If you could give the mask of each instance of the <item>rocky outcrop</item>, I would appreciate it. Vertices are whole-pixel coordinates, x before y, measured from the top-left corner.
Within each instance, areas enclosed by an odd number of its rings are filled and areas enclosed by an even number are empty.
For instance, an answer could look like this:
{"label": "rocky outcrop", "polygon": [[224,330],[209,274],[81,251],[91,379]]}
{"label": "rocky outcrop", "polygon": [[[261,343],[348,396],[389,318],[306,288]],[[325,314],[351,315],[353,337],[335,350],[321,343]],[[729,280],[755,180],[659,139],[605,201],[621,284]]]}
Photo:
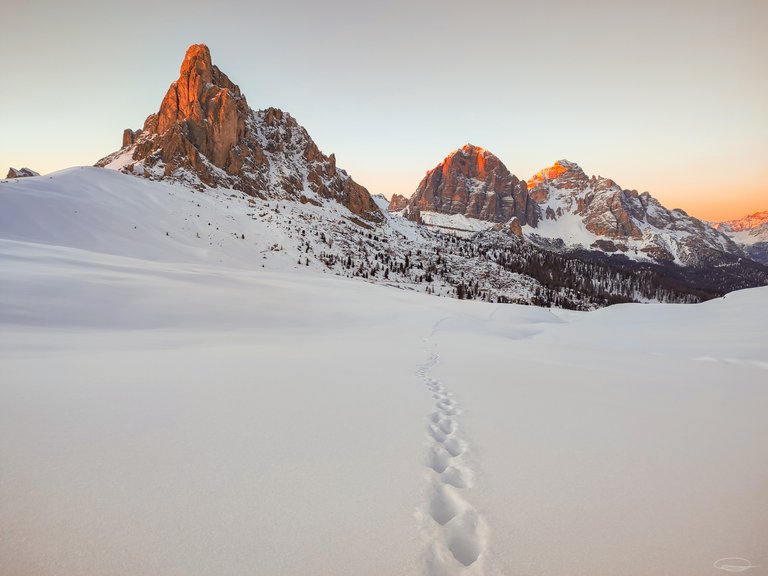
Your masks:
{"label": "rocky outcrop", "polygon": [[6,178],[19,178],[39,176],[40,174],[28,168],[24,167],[20,169],[16,169],[12,167],[10,167]]}
{"label": "rocky outcrop", "polygon": [[337,167],[334,155],[325,156],[293,117],[276,108],[258,111],[252,110],[238,87],[212,62],[208,47],[199,43],[189,48],[181,65],[179,78],[171,84],[157,112],[146,119],[142,131],[124,130],[121,150],[99,161],[96,166],[109,167],[151,178],[179,180],[198,187],[224,187],[267,198],[294,199],[311,196],[338,201],[355,214],[369,221],[380,222],[383,216],[366,189],[358,184],[345,172]]}
{"label": "rocky outcrop", "polygon": [[408,202],[407,198],[399,194],[393,194],[388,206],[388,211],[393,212],[398,212],[406,208]]}
{"label": "rocky outcrop", "polygon": [[125,148],[131,146],[135,143],[138,136],[142,133],[141,129],[135,131],[129,128],[124,130],[123,135],[122,144],[122,148]]}
{"label": "rocky outcrop", "polygon": [[453,214],[500,223],[505,223],[515,217],[523,225],[528,224],[535,226],[539,218],[539,207],[528,195],[526,184],[511,173],[497,157],[483,148],[468,144],[447,156],[438,166],[428,172],[406,204],[411,214],[415,211]]}

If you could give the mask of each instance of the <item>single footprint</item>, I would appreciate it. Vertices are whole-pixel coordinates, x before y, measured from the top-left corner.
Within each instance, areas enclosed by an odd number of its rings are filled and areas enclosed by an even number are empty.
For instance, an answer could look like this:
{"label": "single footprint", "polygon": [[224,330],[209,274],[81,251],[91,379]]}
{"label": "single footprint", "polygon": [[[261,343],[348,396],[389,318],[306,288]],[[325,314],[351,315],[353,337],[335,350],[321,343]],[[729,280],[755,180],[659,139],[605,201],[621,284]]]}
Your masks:
{"label": "single footprint", "polygon": [[470,566],[476,562],[483,550],[485,543],[485,534],[486,530],[482,520],[474,509],[468,508],[465,513],[455,519],[446,528],[446,541],[450,551],[458,562],[465,566]]}
{"label": "single footprint", "polygon": [[448,418],[443,418],[438,414],[437,421],[433,420],[433,421],[442,432],[447,435],[451,434],[455,429],[455,425],[452,419]]}
{"label": "single footprint", "polygon": [[429,512],[431,517],[443,527],[467,507],[464,501],[457,495],[453,489],[442,484],[435,484],[433,488],[434,491],[429,503]]}
{"label": "single footprint", "polygon": [[428,428],[430,434],[433,439],[438,442],[441,443],[445,442],[447,436],[441,430],[433,425],[429,425]]}
{"label": "single footprint", "polygon": [[450,464],[451,455],[445,451],[440,445],[434,447],[429,451],[428,462],[428,466],[433,469],[437,474],[442,474]]}
{"label": "single footprint", "polygon": [[455,457],[460,455],[464,452],[465,448],[464,444],[456,438],[449,438],[444,444],[445,449],[451,456]]}

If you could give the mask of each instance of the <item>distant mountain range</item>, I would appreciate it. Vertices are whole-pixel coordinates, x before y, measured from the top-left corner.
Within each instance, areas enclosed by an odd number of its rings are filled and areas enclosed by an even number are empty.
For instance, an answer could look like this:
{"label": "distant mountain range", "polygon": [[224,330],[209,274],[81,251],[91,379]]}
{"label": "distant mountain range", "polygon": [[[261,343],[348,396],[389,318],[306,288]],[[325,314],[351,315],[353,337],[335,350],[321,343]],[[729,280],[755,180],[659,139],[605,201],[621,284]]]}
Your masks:
{"label": "distant mountain range", "polygon": [[678,209],[669,210],[649,193],[623,189],[612,180],[599,176],[587,176],[577,164],[563,160],[538,172],[526,182],[515,177],[496,156],[482,148],[468,144],[449,155],[426,175],[410,198],[394,196],[390,209],[426,223],[432,223],[434,213],[462,216],[498,224],[540,246],[559,251],[587,250],[622,255],[634,260],[645,260],[689,266],[712,264],[747,257],[745,251],[726,234]]}
{"label": "distant mountain range", "polygon": [[768,211],[762,211],[734,220],[712,223],[713,227],[731,238],[744,249],[751,258],[768,266]]}
{"label": "distant mountain range", "polygon": [[[748,233],[737,223],[722,223],[714,227],[679,210],[668,210],[649,194],[621,188],[610,179],[586,175],[577,164],[561,160],[525,181],[512,174],[497,156],[470,143],[453,152],[427,174],[411,196],[374,197],[337,165],[335,155],[325,155],[293,117],[278,109],[252,110],[238,87],[212,61],[207,46],[191,45],[184,58],[178,79],[171,84],[156,113],[149,115],[140,130],[125,129],[121,149],[98,161],[96,166],[129,175],[115,178],[99,171],[64,172],[55,177],[5,181],[0,191],[0,236],[21,241],[39,241],[123,254],[158,254],[157,259],[196,258],[233,261],[239,266],[275,267],[334,274],[445,296],[588,309],[618,302],[641,301],[695,302],[742,288],[768,284],[768,268],[751,259],[760,256],[738,234]],[[201,209],[200,192],[209,198]],[[67,226],[62,226],[61,214],[68,214]]]}

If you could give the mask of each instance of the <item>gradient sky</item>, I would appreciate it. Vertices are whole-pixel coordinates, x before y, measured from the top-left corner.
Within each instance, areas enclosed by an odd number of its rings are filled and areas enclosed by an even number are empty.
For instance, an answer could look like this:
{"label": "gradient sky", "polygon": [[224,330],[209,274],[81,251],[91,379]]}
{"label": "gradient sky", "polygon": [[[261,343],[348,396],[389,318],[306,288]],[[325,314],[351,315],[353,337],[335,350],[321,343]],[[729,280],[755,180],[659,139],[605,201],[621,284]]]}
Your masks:
{"label": "gradient sky", "polygon": [[679,207],[705,219],[729,219],[768,208],[768,6],[767,0],[675,0],[635,2],[387,1],[177,2],[29,1],[18,3],[2,0],[3,29],[0,38],[0,168],[27,166],[42,172],[91,163],[119,147],[123,128],[139,128],[148,114],[157,110],[189,43],[208,43],[214,62],[242,88],[252,108],[279,107],[297,117],[325,153],[336,152],[338,163],[373,193],[410,195],[424,174],[452,150],[468,142],[490,149],[521,179],[562,158],[579,163],[587,173],[611,177],[624,187],[650,192],[670,208]]}

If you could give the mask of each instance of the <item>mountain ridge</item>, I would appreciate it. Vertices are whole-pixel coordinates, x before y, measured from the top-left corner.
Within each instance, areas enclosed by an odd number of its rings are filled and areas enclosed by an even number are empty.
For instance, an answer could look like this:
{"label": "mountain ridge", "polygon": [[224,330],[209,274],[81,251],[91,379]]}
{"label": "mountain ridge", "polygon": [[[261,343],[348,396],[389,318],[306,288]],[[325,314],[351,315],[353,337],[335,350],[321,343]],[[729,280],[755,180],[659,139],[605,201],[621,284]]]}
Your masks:
{"label": "mountain ridge", "polygon": [[[0,193],[0,228],[10,240],[70,245],[85,249],[134,255],[171,260],[175,258],[234,263],[243,267],[274,267],[325,273],[444,296],[500,302],[514,302],[585,310],[620,302],[698,302],[733,290],[766,283],[768,269],[715,250],[719,259],[699,259],[700,267],[682,268],[668,258],[642,253],[636,258],[639,226],[631,219],[620,220],[625,200],[643,204],[644,195],[620,189],[611,180],[588,177],[575,163],[562,160],[525,181],[512,174],[496,155],[470,143],[452,152],[421,181],[418,195],[396,211],[397,201],[373,197],[336,165],[335,155],[325,156],[293,117],[277,108],[253,111],[237,85],[211,63],[209,48],[202,44],[189,47],[180,68],[179,78],[170,84],[157,112],[148,116],[141,130],[124,130],[121,149],[97,162],[97,168],[69,171],[47,178],[3,183]],[[598,236],[587,230],[581,217],[596,206],[607,206],[606,221],[613,236]],[[587,240],[581,243],[561,233],[570,221]],[[595,201],[604,187],[616,203]],[[688,218],[683,211],[673,211],[676,220]]]}
{"label": "mountain ridge", "polygon": [[712,223],[712,226],[726,235],[743,248],[746,253],[754,260],[768,266],[768,210],[753,213],[738,219]]}
{"label": "mountain ridge", "polygon": [[451,159],[457,152],[451,153],[445,160],[429,171],[410,198],[393,197],[391,210],[406,213],[408,217],[423,221],[435,219],[428,212],[461,215],[503,225],[512,234],[521,235],[551,250],[584,249],[611,254],[623,254],[630,258],[693,265],[717,259],[720,252],[735,257],[746,257],[745,252],[728,237],[680,209],[669,210],[647,192],[624,189],[611,179],[598,176],[589,176],[574,162],[562,159],[538,171],[526,181],[517,180],[497,157],[480,147],[468,145],[461,149],[466,157],[492,157],[500,165],[495,168],[514,179],[515,190],[511,195],[530,203],[524,211],[510,212],[479,210],[469,200],[472,194],[487,202],[488,189],[484,163],[466,162],[461,165],[460,178],[446,179],[441,175],[452,172]]}
{"label": "mountain ridge", "polygon": [[732,232],[739,232],[756,228],[768,223],[768,210],[763,211],[758,211],[744,216],[740,218],[724,221],[720,221],[712,222],[712,226],[719,230],[724,230]]}

